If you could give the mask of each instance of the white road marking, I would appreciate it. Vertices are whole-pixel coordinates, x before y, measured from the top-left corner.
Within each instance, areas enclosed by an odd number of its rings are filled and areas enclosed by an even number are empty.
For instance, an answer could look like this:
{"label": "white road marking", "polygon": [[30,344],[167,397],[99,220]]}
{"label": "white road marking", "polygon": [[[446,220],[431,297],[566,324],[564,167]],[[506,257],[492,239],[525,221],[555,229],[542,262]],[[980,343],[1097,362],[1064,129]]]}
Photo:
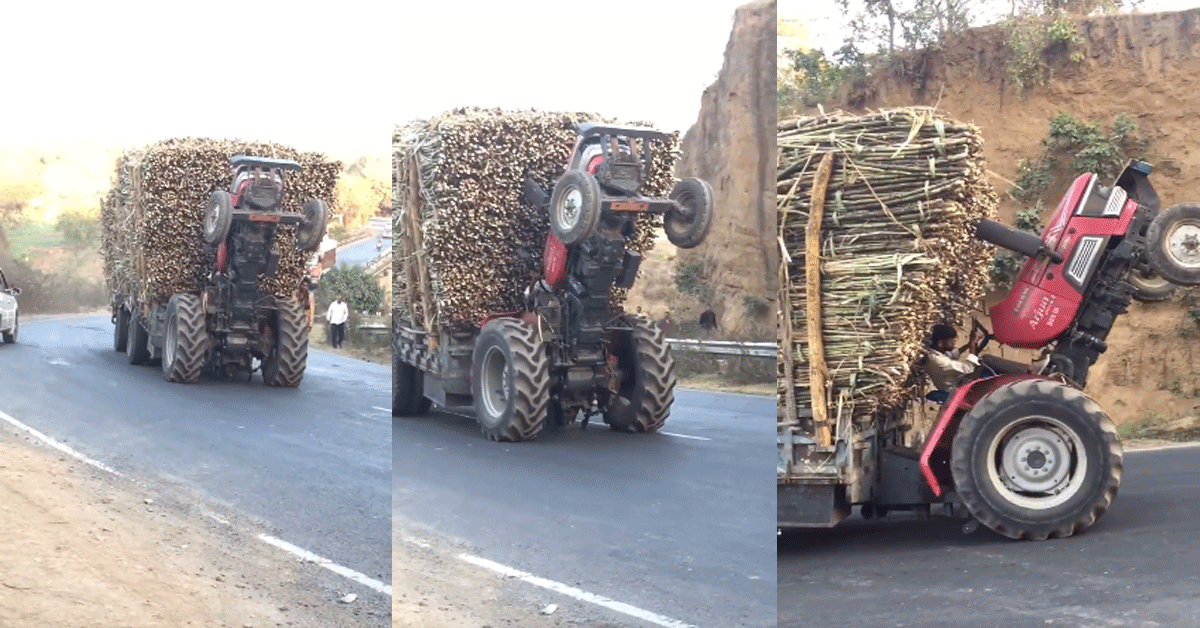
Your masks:
{"label": "white road marking", "polygon": [[341,565],[277,538],[260,533],[259,539],[307,561],[312,562],[344,577],[391,597],[392,593],[392,587],[349,568]]}
{"label": "white road marking", "polygon": [[229,521],[213,513],[205,511],[206,512],[202,512],[203,516],[211,519],[219,523],[227,526],[232,525]]}
{"label": "white road marking", "polygon": [[[299,557],[319,565],[358,583],[391,597],[391,586],[333,562],[282,540],[260,533],[259,539]],[[125,477],[121,473],[106,465],[89,457],[25,424],[8,414],[0,411],[1,419],[30,434],[53,448],[63,452],[89,465],[119,477]],[[212,513],[204,512],[204,516],[230,526],[229,522]]]}
{"label": "white road marking", "polygon": [[372,406],[373,409],[383,412],[387,412],[390,413],[392,409],[388,408],[385,408],[377,406]]}
{"label": "white road marking", "polygon": [[682,438],[700,440],[705,441],[709,441],[714,440],[710,438],[694,436],[675,433],[662,431],[660,433],[671,436],[679,437]]}
{"label": "white road marking", "polygon": [[692,625],[642,609],[554,581],[543,578],[479,557],[468,554],[460,554],[458,558],[467,562],[505,576],[514,578],[582,601],[587,602],[651,623],[668,628],[697,628]]}
{"label": "white road marking", "polygon": [[412,537],[403,537],[402,541],[427,549],[431,549],[432,545],[428,543]]}
{"label": "white road marking", "polygon": [[54,358],[49,361],[49,364],[54,365],[59,365],[70,366],[70,363],[64,359],[60,358]]}
{"label": "white road marking", "polygon": [[1187,449],[1200,447],[1200,442],[1192,442],[1188,443],[1180,443],[1146,447],[1126,447],[1126,453],[1139,452],[1144,452],[1159,451],[1179,449]]}
{"label": "white road marking", "polygon": [[28,433],[52,447],[98,469],[123,478],[121,473],[99,461],[90,458],[68,446],[46,435],[0,410],[0,418],[18,428]]}

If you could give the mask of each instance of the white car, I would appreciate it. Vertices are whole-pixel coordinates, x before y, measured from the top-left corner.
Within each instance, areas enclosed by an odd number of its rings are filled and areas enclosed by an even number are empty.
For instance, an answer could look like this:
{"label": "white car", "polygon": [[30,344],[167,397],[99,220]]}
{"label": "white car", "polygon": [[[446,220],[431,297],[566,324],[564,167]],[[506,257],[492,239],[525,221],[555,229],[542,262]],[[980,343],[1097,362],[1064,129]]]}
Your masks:
{"label": "white car", "polygon": [[10,286],[1,269],[0,272],[0,335],[5,343],[16,343],[19,325],[18,303],[16,298],[21,292],[20,288]]}

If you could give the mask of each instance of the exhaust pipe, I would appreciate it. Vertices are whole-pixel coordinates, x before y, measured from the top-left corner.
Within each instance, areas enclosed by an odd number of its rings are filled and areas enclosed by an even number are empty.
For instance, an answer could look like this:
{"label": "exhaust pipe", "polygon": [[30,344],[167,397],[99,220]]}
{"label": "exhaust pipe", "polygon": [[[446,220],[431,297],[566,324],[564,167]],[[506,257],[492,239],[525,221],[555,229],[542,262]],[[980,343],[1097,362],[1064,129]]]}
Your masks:
{"label": "exhaust pipe", "polygon": [[1048,249],[1041,238],[1032,234],[1015,229],[991,220],[984,219],[977,224],[975,238],[1030,258],[1048,256],[1054,264],[1063,262],[1063,257],[1060,253]]}

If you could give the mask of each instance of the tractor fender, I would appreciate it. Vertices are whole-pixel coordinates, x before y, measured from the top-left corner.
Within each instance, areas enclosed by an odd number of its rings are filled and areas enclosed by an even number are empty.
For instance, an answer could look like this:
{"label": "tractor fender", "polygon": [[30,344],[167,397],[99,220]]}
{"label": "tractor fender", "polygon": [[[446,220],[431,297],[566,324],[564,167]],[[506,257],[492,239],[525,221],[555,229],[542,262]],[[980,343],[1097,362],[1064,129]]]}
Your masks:
{"label": "tractor fender", "polygon": [[562,281],[565,274],[567,258],[567,248],[551,231],[547,236],[543,259],[544,279],[553,289],[557,289]]}
{"label": "tractor fender", "polygon": [[1041,376],[1030,374],[1007,374],[972,381],[954,390],[950,397],[943,406],[936,422],[923,448],[919,461],[919,467],[927,485],[935,497],[941,497],[943,492],[935,466],[945,475],[949,475],[949,451],[962,417],[977,403],[994,390],[1008,384],[1027,379],[1047,379]]}

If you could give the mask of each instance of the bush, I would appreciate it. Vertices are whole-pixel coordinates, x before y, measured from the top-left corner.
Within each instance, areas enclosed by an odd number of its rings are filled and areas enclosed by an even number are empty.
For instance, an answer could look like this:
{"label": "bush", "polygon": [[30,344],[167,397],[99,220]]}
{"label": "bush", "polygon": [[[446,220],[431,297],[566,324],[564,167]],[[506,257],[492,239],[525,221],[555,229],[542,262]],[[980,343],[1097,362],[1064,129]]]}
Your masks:
{"label": "bush", "polygon": [[318,314],[323,314],[338,294],[344,295],[350,309],[357,312],[384,312],[384,290],[362,267],[352,266],[344,264],[332,269],[322,276],[316,296]]}
{"label": "bush", "polygon": [[84,248],[99,246],[100,242],[100,224],[98,218],[76,211],[68,211],[59,215],[54,228],[61,233],[68,244],[75,247]]}

